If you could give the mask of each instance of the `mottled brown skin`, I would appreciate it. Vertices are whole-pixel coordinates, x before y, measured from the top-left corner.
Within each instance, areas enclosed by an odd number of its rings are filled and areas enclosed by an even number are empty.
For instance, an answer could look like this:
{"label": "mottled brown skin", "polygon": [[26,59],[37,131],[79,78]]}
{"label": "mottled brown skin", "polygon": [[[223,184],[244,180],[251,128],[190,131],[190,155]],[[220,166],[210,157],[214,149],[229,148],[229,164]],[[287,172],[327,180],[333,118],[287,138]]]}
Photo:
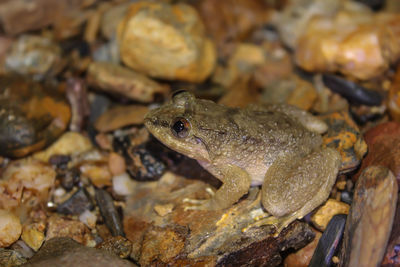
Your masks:
{"label": "mottled brown skin", "polygon": [[[145,125],[154,136],[170,148],[197,160],[206,169],[224,183],[211,199],[205,200],[191,209],[212,210],[228,208],[240,199],[249,190],[250,186],[262,185],[261,201],[264,208],[275,217],[284,217],[286,224],[296,219],[302,217],[326,200],[335,181],[340,163],[340,154],[334,149],[321,147],[322,141],[320,134],[328,128],[323,122],[306,112],[287,105],[253,106],[243,109],[231,108],[219,105],[211,101],[198,99],[188,92],[182,92],[173,96],[172,100],[160,107],[149,112],[145,118]],[[175,125],[177,121],[183,122],[184,127],[180,128]],[[177,134],[176,129],[182,130]]]}

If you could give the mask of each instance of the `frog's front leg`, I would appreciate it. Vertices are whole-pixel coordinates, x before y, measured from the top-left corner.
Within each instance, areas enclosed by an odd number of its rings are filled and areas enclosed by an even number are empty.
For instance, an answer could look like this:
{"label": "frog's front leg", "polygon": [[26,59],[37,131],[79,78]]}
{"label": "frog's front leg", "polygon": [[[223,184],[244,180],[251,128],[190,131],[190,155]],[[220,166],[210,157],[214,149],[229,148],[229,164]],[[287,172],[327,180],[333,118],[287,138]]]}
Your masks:
{"label": "frog's front leg", "polygon": [[248,192],[251,184],[251,178],[247,172],[240,168],[236,166],[227,164],[221,167],[216,168],[212,168],[208,165],[207,168],[211,173],[223,182],[222,186],[213,194],[212,198],[204,200],[190,200],[186,199],[185,203],[186,202],[199,205],[187,206],[185,208],[185,210],[215,210],[224,209],[232,206],[236,202],[244,195]]}
{"label": "frog's front leg", "polygon": [[341,160],[341,156],[336,150],[329,148],[324,148],[315,151],[303,158],[282,159],[276,162],[268,169],[262,189],[262,201],[263,207],[275,218],[269,218],[262,224],[274,224],[280,230],[296,219],[301,218],[310,212],[325,201],[328,197],[337,175]]}

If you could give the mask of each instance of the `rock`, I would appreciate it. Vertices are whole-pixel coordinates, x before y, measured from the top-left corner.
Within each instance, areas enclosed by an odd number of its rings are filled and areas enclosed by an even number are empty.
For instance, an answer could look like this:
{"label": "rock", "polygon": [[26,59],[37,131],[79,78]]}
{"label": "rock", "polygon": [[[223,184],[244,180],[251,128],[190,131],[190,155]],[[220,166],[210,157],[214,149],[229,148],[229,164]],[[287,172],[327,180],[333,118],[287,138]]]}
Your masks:
{"label": "rock", "polygon": [[400,222],[400,199],[399,194],[397,200],[397,205],[396,210],[393,227],[391,233],[385,255],[383,260],[381,266],[386,267],[396,266],[400,266],[400,253],[399,249],[400,239],[400,224],[396,222]]}
{"label": "rock", "polygon": [[96,248],[102,249],[110,252],[117,255],[121,258],[126,258],[130,255],[132,248],[132,242],[125,238],[120,236],[116,236],[108,239],[96,246]]}
{"label": "rock", "polygon": [[340,112],[334,112],[320,117],[329,125],[327,133],[323,135],[323,145],[337,149],[340,153],[342,157],[342,163],[340,169],[341,173],[349,172],[357,168],[367,151],[367,146],[357,125],[352,119],[347,111]]}
{"label": "rock", "polygon": [[341,95],[346,98],[350,102],[352,103],[372,106],[378,106],[382,104],[383,96],[379,92],[367,89],[351,81],[349,81],[334,75],[325,74],[323,77],[324,84],[333,91]]}
{"label": "rock", "polygon": [[365,133],[364,137],[366,142],[368,146],[368,153],[362,162],[360,169],[353,177],[353,180],[357,180],[366,167],[373,165],[380,166],[385,166],[389,168],[397,179],[398,183],[400,183],[400,123],[394,122],[387,122],[378,125],[372,128]]}
{"label": "rock", "polygon": [[340,215],[335,215],[329,223],[326,229],[320,239],[309,264],[310,267],[325,267],[331,266],[333,262],[333,258],[338,248],[343,235],[344,230],[346,221],[346,215],[342,214],[338,214]]}
{"label": "rock", "polygon": [[122,196],[127,196],[133,193],[133,191],[134,183],[130,177],[127,173],[124,173],[113,177],[113,181],[112,179],[113,185],[113,190],[117,195]]}
{"label": "rock", "polygon": [[19,218],[17,217],[12,213],[6,210],[1,209],[0,212],[0,247],[2,248],[10,246],[13,243],[18,240],[20,236],[22,231],[22,227]]}
{"label": "rock", "polygon": [[[243,199],[227,210],[211,211],[185,211],[182,199],[195,197],[198,199],[207,198],[206,183],[181,177],[167,172],[159,181],[143,183],[137,182],[133,193],[129,198],[124,214],[124,228],[128,239],[132,241],[133,247],[131,257],[142,265],[157,264],[179,266],[183,265],[208,264],[212,266],[277,266],[281,261],[280,252],[289,248],[299,249],[312,240],[314,234],[306,223],[295,222],[283,230],[278,237],[274,237],[270,226],[245,228],[254,222],[254,217],[260,214],[261,204],[255,199],[258,192],[256,188],[252,189],[248,197]],[[161,205],[171,205],[175,206],[170,212],[162,216],[155,210]]]}
{"label": "rock", "polygon": [[97,217],[95,213],[88,210],[86,210],[79,215],[79,220],[85,224],[85,225],[91,229],[95,229],[96,227]]}
{"label": "rock", "polygon": [[54,185],[56,174],[52,167],[44,163],[33,160],[28,160],[24,159],[24,160],[15,161],[9,164],[2,174],[0,182],[0,208],[10,210],[8,209],[17,208],[24,211],[20,215],[27,213],[32,209],[44,202],[48,200],[49,191]]}
{"label": "rock", "polygon": [[71,116],[71,112],[69,107],[59,88],[55,88],[51,85],[42,83],[40,84],[28,79],[17,76],[0,76],[0,104],[2,111],[0,114],[0,154],[9,157],[22,157],[33,152],[41,149],[50,144],[63,133],[66,129]]}
{"label": "rock", "polygon": [[397,182],[391,171],[387,167],[373,165],[363,170],[357,181],[354,193],[354,197],[350,212],[347,219],[340,259],[341,261],[341,266],[379,266],[383,258],[390,234],[392,226],[396,208],[398,189]]}
{"label": "rock", "polygon": [[105,223],[113,236],[125,236],[122,225],[120,216],[113,202],[113,200],[110,194],[106,191],[102,189],[97,189],[96,192],[95,198],[101,214]]}
{"label": "rock", "polygon": [[67,97],[71,106],[72,115],[69,129],[75,132],[79,132],[83,131],[86,122],[89,116],[90,112],[90,107],[86,83],[83,79],[75,78],[70,78],[67,80],[66,93]]}
{"label": "rock", "polygon": [[35,77],[43,78],[45,76],[55,76],[61,69],[63,67],[60,47],[47,38],[33,35],[21,35],[17,41],[13,43],[10,50],[5,59],[5,64],[6,70],[24,75],[31,75]]}
{"label": "rock", "polygon": [[95,242],[91,233],[89,229],[82,222],[65,218],[58,215],[53,215],[48,219],[48,223],[46,233],[46,241],[56,237],[66,237],[71,238],[77,242],[83,244],[87,246],[94,246]]}
{"label": "rock", "polygon": [[35,251],[37,251],[42,245],[44,241],[45,237],[44,233],[45,227],[40,227],[40,225],[31,224],[29,225],[24,225],[22,233],[21,238],[27,245]]}
{"label": "rock", "polygon": [[100,132],[107,132],[119,129],[129,125],[138,125],[143,124],[145,114],[150,110],[147,106],[135,105],[129,105],[127,106],[117,106],[112,108],[108,110],[99,117],[96,121],[94,127]]}
{"label": "rock", "polygon": [[139,1],[140,2],[133,3],[118,27],[118,36],[120,51],[120,57],[125,64],[135,70],[154,77],[173,80],[180,80],[192,82],[202,82],[209,76],[213,69],[216,61],[216,55],[214,46],[211,40],[206,37],[204,26],[200,18],[195,9],[188,5],[180,3],[173,5],[163,3]]}
{"label": "rock", "polygon": [[78,169],[74,168],[70,169],[68,169],[60,173],[60,171],[57,175],[57,178],[60,179],[61,186],[68,191],[70,191],[80,180],[80,173]]}
{"label": "rock", "polygon": [[124,158],[118,154],[114,152],[111,152],[109,156],[109,160],[108,163],[110,171],[114,176],[124,174],[126,171],[126,166]]}
{"label": "rock", "polygon": [[110,266],[121,267],[136,266],[136,265],[126,260],[121,259],[117,256],[103,250],[96,249],[83,246],[69,238],[60,237],[58,238],[53,238],[47,241],[35,256],[34,256],[23,266],[30,267],[45,267],[56,266],[75,267]]}
{"label": "rock", "polygon": [[129,3],[122,3],[115,5],[111,7],[106,10],[105,11],[101,18],[101,25],[100,25],[102,36],[108,39],[109,40],[113,38],[115,38],[117,29],[119,23],[123,18],[127,11],[131,3],[127,2]]}
{"label": "rock", "polygon": [[305,267],[309,266],[309,264],[322,234],[318,231],[314,230],[315,236],[315,237],[312,242],[311,242],[307,245],[294,253],[290,254],[285,258],[284,262],[284,266],[287,267]]}
{"label": "rock", "polygon": [[26,258],[21,255],[21,254],[14,250],[9,249],[5,249],[1,248],[0,251],[0,266],[5,267],[12,267],[19,266],[27,262]]}
{"label": "rock", "polygon": [[[103,62],[92,62],[89,66],[87,76],[88,84],[102,91],[113,94],[129,98],[129,99],[145,103],[149,103],[154,101],[157,95],[166,96],[169,92],[168,86],[162,85],[148,78],[144,75],[121,66],[115,64]],[[136,46],[130,46],[135,48]]]}
{"label": "rock", "polygon": [[208,33],[210,33],[219,48],[218,52],[224,55],[229,49],[229,44],[246,40],[255,29],[264,25],[269,19],[270,10],[268,5],[263,1],[257,0],[227,0],[223,1],[213,0],[202,1],[196,2],[196,7],[202,17]]}
{"label": "rock", "polygon": [[385,13],[381,12],[374,14],[370,11],[361,11],[366,8],[352,3],[347,5],[344,0],[343,6],[337,13],[329,17],[315,17],[311,19],[307,26],[305,31],[298,40],[298,44],[295,51],[295,61],[299,66],[307,71],[314,72],[338,72],[356,79],[362,80],[366,80],[378,77],[388,70],[389,66],[398,60],[400,56],[400,50],[397,46],[398,40],[396,33],[400,26],[400,20],[398,15],[394,13]]}
{"label": "rock", "polygon": [[103,157],[105,158],[97,159],[98,160],[92,159],[93,160],[84,161],[79,167],[81,174],[89,178],[90,180],[96,187],[101,188],[107,186],[111,186],[112,184],[112,175],[109,168],[107,160],[107,158]]}
{"label": "rock", "polygon": [[92,149],[92,145],[89,139],[83,135],[77,132],[66,132],[54,143],[49,147],[46,150],[38,152],[33,155],[33,158],[46,162],[54,155],[74,155],[82,153],[88,151]]}
{"label": "rock", "polygon": [[327,200],[325,204],[321,207],[312,215],[311,220],[316,228],[322,231],[324,231],[326,228],[329,222],[331,221],[332,217],[338,214],[346,214],[346,216],[349,212],[350,206],[347,204],[331,198]]}
{"label": "rock", "polygon": [[78,215],[82,213],[86,210],[92,210],[94,207],[91,198],[89,194],[84,187],[82,187],[76,191],[71,197],[64,202],[57,206],[57,212],[62,214],[69,215]]}
{"label": "rock", "polygon": [[390,87],[387,102],[387,107],[389,111],[391,116],[395,121],[400,122],[400,68],[397,68],[393,81]]}

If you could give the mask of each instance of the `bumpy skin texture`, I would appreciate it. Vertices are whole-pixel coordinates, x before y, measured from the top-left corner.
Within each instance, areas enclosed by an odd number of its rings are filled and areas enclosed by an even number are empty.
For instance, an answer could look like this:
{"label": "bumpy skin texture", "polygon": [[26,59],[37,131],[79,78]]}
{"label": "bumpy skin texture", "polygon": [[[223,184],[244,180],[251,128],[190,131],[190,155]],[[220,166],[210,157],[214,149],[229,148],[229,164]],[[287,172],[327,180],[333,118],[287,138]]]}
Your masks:
{"label": "bumpy skin texture", "polygon": [[335,149],[321,148],[322,140],[320,134],[327,129],[325,123],[306,112],[287,105],[251,106],[245,109],[229,108],[207,100],[196,99],[193,95],[187,92],[182,92],[174,95],[171,101],[156,109],[151,111],[146,115],[145,124],[149,131],[158,139],[170,148],[197,160],[206,169],[224,183],[212,198],[205,201],[195,209],[213,210],[226,208],[232,205],[248,192],[250,186],[262,185],[262,194],[261,199],[263,206],[268,212],[277,217],[284,217],[286,221],[292,221],[305,215],[326,200],[335,181],[340,163],[340,155]]}

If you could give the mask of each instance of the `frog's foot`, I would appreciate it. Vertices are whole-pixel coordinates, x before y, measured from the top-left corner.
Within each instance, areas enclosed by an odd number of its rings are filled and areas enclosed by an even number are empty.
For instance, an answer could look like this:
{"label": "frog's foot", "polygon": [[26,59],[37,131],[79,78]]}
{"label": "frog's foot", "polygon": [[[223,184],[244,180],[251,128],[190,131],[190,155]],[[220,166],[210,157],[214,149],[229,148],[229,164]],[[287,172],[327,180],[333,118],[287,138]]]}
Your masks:
{"label": "frog's foot", "polygon": [[209,187],[208,187],[204,190],[210,195],[210,199],[204,199],[204,200],[185,198],[183,199],[183,203],[193,204],[194,205],[184,207],[184,211],[191,210],[206,210],[210,209],[211,205],[211,202],[212,198],[215,194],[215,192]]}
{"label": "frog's foot", "polygon": [[255,218],[255,222],[242,229],[242,232],[247,232],[250,228],[263,226],[265,225],[270,226],[268,225],[273,226],[276,230],[274,234],[275,237],[277,237],[283,229],[287,227],[290,223],[297,219],[297,214],[292,214],[282,217],[276,217],[264,212],[264,214],[260,215]]}

